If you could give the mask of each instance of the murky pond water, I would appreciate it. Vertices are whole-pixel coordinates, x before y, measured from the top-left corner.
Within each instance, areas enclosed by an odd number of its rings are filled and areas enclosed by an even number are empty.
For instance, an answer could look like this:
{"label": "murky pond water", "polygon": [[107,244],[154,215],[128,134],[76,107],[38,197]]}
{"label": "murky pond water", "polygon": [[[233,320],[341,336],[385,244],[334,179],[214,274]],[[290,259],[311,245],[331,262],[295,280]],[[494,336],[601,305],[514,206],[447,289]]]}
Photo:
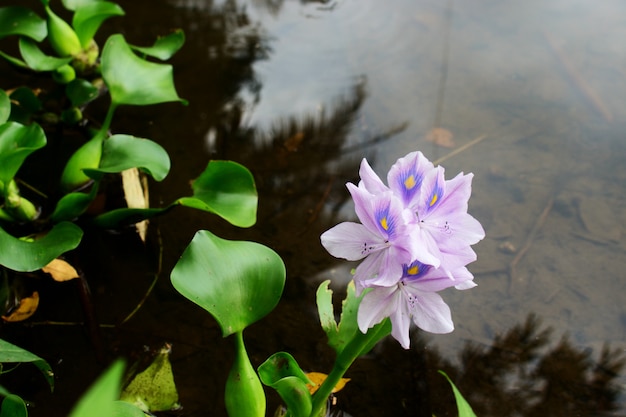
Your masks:
{"label": "murky pond water", "polygon": [[230,339],[223,340],[214,319],[173,292],[167,276],[196,229],[206,228],[223,237],[259,241],[275,249],[287,263],[288,277],[284,300],[270,317],[246,330],[247,345],[255,366],[277,350],[289,350],[307,370],[328,371],[333,360],[317,321],[313,295],[320,281],[331,278],[339,294],[352,266],[332,259],[319,244],[319,235],[338,222],[354,217],[344,182],[357,180],[359,161],[366,156],[381,177],[398,157],[416,149],[445,166],[448,178],[462,171],[475,173],[469,211],[483,223],[488,237],[475,247],[479,260],[469,266],[479,286],[469,291],[442,292],[452,309],[456,330],[447,336],[414,331],[412,349],[404,352],[393,339],[383,343],[349,372],[350,382],[338,396],[338,407],[353,416],[455,416],[450,389],[436,371],[443,368],[453,377],[479,416],[592,416],[625,415],[623,364],[626,346],[626,247],[623,226],[626,222],[626,54],[626,3],[619,1],[424,1],[420,0],[297,2],[262,0],[215,2],[199,0],[120,1],[128,16],[106,23],[109,30],[123,30],[129,42],[148,44],[171,28],[183,27],[187,45],[172,59],[180,95],[191,103],[119,110],[113,129],[155,139],[167,149],[174,161],[169,177],[151,188],[152,205],[167,203],[189,191],[189,184],[212,158],[237,160],[253,170],[260,194],[259,219],[255,227],[241,231],[212,216],[181,208],[152,223],[152,237],[146,249],[130,235],[102,235],[89,272],[98,319],[105,324],[119,323],[136,306],[157,273],[160,248],[163,254],[159,280],[140,310],[123,325],[101,328],[104,361],[99,361],[84,327],[68,324],[83,320],[73,284],[44,287],[41,309],[32,321],[2,329],[51,362],[58,376],[55,394],[48,394],[37,372],[19,389],[34,402],[32,416],[63,416],[88,384],[115,355],[139,356],[144,346],[158,348],[164,341],[173,343],[172,362],[184,409],[171,415],[223,416],[223,383],[232,358]]}

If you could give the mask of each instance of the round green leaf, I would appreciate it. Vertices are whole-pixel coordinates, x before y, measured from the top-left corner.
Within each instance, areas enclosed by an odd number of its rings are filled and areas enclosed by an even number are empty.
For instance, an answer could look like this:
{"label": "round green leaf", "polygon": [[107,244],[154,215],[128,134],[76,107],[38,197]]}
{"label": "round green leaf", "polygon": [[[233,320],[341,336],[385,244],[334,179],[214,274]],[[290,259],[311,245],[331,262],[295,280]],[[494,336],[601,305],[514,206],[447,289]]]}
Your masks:
{"label": "round green leaf", "polygon": [[69,63],[72,59],[72,57],[61,58],[52,56],[45,55],[39,48],[33,40],[27,38],[21,37],[19,41],[19,47],[22,57],[30,69],[37,71],[51,71],[61,67]]}
{"label": "round green leaf", "polygon": [[72,223],[66,222],[61,222],[53,227],[46,235],[33,241],[28,241],[16,238],[0,228],[0,264],[10,269],[21,272],[30,272],[40,269],[62,254],[77,247],[81,240],[83,232],[79,227]]}
{"label": "round green leaf", "polygon": [[231,161],[211,161],[205,170],[192,184],[194,193],[193,197],[187,197],[177,200],[177,204],[215,213],[232,224],[241,227],[251,227],[256,221],[256,217],[258,198],[253,177],[249,170],[242,165]]}
{"label": "round green leaf", "polygon": [[277,304],[281,296],[285,281],[285,267],[280,257],[271,249],[258,243],[243,241],[232,241],[219,238],[208,231],[198,231],[171,273],[172,284],[181,294],[213,315],[221,327],[224,337],[240,331],[268,314]]}
{"label": "round green leaf", "polygon": [[34,123],[28,126],[23,125],[15,122],[8,122],[0,125],[0,181],[6,183],[13,179],[26,157],[36,150],[42,148],[46,143],[46,138],[43,129],[38,125]]}
{"label": "round green leaf", "polygon": [[101,25],[106,19],[115,16],[121,16],[125,14],[122,8],[117,4],[106,1],[99,1],[81,5],[75,11],[72,21],[72,25],[80,41],[83,48],[87,48],[90,42]]}
{"label": "round green leaf", "polygon": [[157,181],[163,180],[168,174],[170,167],[170,160],[168,154],[160,145],[153,141],[128,135],[118,134],[110,137],[104,141],[102,155],[98,169],[85,169],[85,174],[93,176],[94,173],[118,173],[130,168],[140,168],[147,172]]}
{"label": "round green leaf", "polygon": [[102,51],[101,62],[102,75],[109,89],[113,105],[127,104],[132,105],[145,105],[176,101],[183,101],[176,92],[173,80],[173,70],[171,65],[153,63],[140,58],[134,54],[122,35],[117,34],[109,37]]}
{"label": "round green leaf", "polygon": [[0,38],[10,35],[21,35],[29,37],[39,42],[43,40],[47,34],[46,21],[27,8],[18,6],[12,6],[10,7],[4,7],[0,8]]}

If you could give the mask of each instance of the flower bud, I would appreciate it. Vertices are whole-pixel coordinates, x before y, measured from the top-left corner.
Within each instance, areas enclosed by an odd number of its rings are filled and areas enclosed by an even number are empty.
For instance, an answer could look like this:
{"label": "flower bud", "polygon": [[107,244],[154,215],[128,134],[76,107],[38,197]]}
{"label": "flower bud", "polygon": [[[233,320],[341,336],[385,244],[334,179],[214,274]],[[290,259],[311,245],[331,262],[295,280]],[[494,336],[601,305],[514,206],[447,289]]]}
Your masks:
{"label": "flower bud", "polygon": [[47,24],[49,41],[53,49],[61,56],[73,56],[79,54],[82,50],[81,44],[77,35],[70,25],[57,15],[46,5],[46,12],[48,16]]}
{"label": "flower bud", "polygon": [[81,146],[69,159],[63,171],[60,182],[61,191],[67,193],[80,187],[91,180],[82,170],[86,168],[98,168],[102,154],[103,136],[98,135]]}
{"label": "flower bud", "polygon": [[66,64],[56,69],[52,73],[52,77],[54,81],[60,84],[67,84],[76,78],[76,73],[73,67],[68,64]]}

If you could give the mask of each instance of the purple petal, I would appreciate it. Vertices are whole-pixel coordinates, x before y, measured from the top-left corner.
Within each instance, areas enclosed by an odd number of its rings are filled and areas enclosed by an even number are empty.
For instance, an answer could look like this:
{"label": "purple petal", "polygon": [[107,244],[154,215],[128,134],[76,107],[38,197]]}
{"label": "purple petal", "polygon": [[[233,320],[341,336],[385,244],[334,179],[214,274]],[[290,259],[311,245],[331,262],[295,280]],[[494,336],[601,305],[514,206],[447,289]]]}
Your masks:
{"label": "purple petal", "polygon": [[421,292],[411,292],[409,297],[407,297],[407,303],[414,323],[420,328],[428,332],[440,334],[453,332],[454,328],[449,307],[437,293]]}
{"label": "purple petal", "polygon": [[352,261],[362,259],[371,253],[379,250],[384,243],[380,237],[370,231],[361,224],[352,222],[344,222],[337,225],[325,232],[321,236],[321,242],[324,247],[332,256]]}
{"label": "purple petal", "polygon": [[417,213],[418,220],[422,221],[428,217],[430,213],[436,211],[441,202],[444,197],[445,189],[444,167],[438,166],[435,168],[427,172],[422,182],[419,195],[415,205],[412,206]]}
{"label": "purple petal", "polygon": [[389,186],[400,198],[406,207],[412,206],[415,202],[419,194],[419,190],[424,177],[427,172],[433,169],[433,164],[420,152],[413,152],[408,154],[404,157],[397,160],[390,170],[387,177]]}
{"label": "purple petal", "polygon": [[359,173],[361,179],[361,183],[368,192],[372,194],[383,193],[390,190],[382,181],[370,166],[365,158],[361,162]]}
{"label": "purple petal", "polygon": [[357,315],[357,320],[360,331],[366,333],[368,329],[379,323],[384,319],[389,316],[400,307],[401,297],[396,285],[391,287],[376,287],[367,292],[360,303]]}

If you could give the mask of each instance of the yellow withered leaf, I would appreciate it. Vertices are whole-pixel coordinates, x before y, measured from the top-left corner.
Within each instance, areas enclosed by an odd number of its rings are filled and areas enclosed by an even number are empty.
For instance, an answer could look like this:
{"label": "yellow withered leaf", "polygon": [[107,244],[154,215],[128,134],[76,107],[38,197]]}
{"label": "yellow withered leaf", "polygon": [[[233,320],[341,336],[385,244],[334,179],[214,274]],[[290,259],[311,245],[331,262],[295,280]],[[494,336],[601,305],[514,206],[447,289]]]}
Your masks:
{"label": "yellow withered leaf", "polygon": [[70,280],[79,277],[79,275],[75,268],[65,261],[58,258],[53,260],[49,264],[42,268],[42,271],[51,275],[54,280],[58,282],[62,282]]}
{"label": "yellow withered leaf", "polygon": [[[327,374],[316,372],[310,372],[305,375],[314,383],[312,384],[307,384],[310,394],[315,393],[320,386],[325,380],[327,378]],[[344,388],[344,386],[351,380],[348,378],[341,378],[337,384],[332,391],[333,394],[339,391]]]}
{"label": "yellow withered leaf", "polygon": [[19,307],[12,312],[9,316],[2,316],[2,320],[9,322],[15,322],[22,321],[27,319],[33,315],[37,309],[39,301],[39,295],[37,291],[34,291],[32,295],[29,297],[22,298],[20,301]]}
{"label": "yellow withered leaf", "polygon": [[[148,208],[149,204],[148,185],[146,177],[141,175],[137,168],[131,168],[121,172],[125,200],[129,208]],[[148,223],[147,219],[139,222],[135,225],[138,233],[142,241],[145,242],[146,238]]]}

